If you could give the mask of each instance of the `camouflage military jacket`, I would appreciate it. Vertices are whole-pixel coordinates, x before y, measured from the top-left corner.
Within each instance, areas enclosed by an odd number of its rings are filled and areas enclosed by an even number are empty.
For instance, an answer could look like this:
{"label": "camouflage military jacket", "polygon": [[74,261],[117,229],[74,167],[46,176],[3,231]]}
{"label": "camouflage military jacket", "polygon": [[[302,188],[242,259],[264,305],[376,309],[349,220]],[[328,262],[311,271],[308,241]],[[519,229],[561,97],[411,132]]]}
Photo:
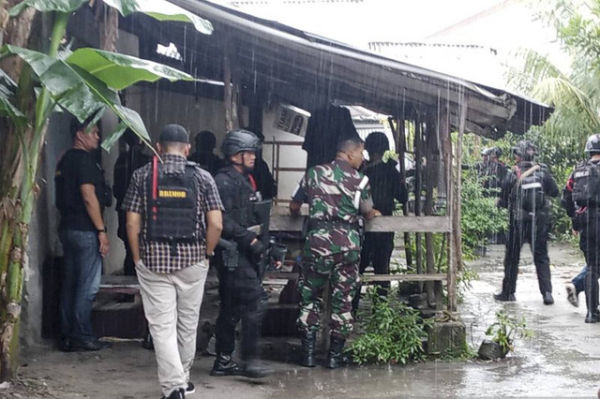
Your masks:
{"label": "camouflage military jacket", "polygon": [[[299,202],[307,202],[309,206],[309,219],[321,221],[344,222],[337,226],[333,224],[327,227],[321,227],[309,229],[305,245],[305,253],[322,256],[326,256],[349,251],[360,251],[360,238],[358,227],[361,211],[372,209],[372,202],[368,180],[364,175],[353,168],[345,161],[337,159],[330,163],[314,166],[307,171],[293,196],[293,200]],[[349,227],[353,224],[357,225],[356,228]]]}

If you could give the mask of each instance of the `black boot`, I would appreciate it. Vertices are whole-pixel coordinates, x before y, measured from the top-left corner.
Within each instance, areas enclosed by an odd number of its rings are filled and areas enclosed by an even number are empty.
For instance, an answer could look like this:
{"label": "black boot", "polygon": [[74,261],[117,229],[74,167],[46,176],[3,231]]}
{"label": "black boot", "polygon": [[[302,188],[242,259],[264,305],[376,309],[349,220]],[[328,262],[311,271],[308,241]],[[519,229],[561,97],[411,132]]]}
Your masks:
{"label": "black boot", "polygon": [[237,363],[233,361],[230,354],[218,353],[210,373],[211,376],[218,376],[239,375],[243,375],[243,370]]}
{"label": "black boot", "polygon": [[514,294],[508,294],[502,291],[502,292],[493,295],[494,299],[498,301],[505,302],[512,302],[516,301],[516,298]]}
{"label": "black boot", "polygon": [[600,321],[600,313],[588,312],[585,318],[585,323],[596,323]]}
{"label": "black boot", "polygon": [[241,375],[243,375],[249,378],[262,378],[274,373],[274,370],[270,368],[266,365],[257,359],[249,359],[244,365]]}
{"label": "black boot", "polygon": [[315,367],[316,364],[314,355],[316,336],[316,331],[306,331],[303,336],[301,340],[302,345],[302,349],[300,365],[307,367]]}
{"label": "black boot", "polygon": [[330,347],[327,360],[327,368],[334,369],[344,366],[343,350],[345,342],[345,339],[338,336],[331,335],[330,340]]}

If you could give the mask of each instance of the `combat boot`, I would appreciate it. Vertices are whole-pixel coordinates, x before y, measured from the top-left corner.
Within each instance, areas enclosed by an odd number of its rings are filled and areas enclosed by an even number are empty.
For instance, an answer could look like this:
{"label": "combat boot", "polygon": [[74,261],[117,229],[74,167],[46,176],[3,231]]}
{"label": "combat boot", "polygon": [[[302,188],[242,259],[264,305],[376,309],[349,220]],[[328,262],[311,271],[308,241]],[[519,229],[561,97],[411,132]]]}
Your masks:
{"label": "combat boot", "polygon": [[314,354],[316,337],[316,331],[305,331],[303,336],[301,340],[302,345],[302,349],[300,365],[307,367],[315,367],[316,365]]}
{"label": "combat boot", "polygon": [[274,373],[274,370],[270,368],[266,365],[257,359],[249,359],[244,365],[242,369],[241,375],[245,376],[249,378],[263,378],[269,375]]}
{"label": "combat boot", "polygon": [[211,376],[220,376],[239,375],[243,375],[243,370],[237,363],[233,361],[230,354],[218,353],[210,373]]}
{"label": "combat boot", "polygon": [[596,323],[600,322],[600,313],[598,312],[588,312],[585,318],[585,323]]}
{"label": "combat boot", "polygon": [[345,339],[337,336],[332,335],[330,338],[330,347],[328,355],[326,368],[335,369],[343,366],[345,362],[343,355],[343,350],[345,342]]}

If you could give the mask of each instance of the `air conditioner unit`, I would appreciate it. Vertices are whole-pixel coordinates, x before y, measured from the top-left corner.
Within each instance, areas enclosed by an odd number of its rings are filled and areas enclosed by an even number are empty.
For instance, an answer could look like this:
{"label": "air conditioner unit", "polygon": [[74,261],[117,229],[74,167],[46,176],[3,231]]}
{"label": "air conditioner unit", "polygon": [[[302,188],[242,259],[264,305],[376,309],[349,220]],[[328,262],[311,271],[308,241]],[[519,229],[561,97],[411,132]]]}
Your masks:
{"label": "air conditioner unit", "polygon": [[294,106],[286,104],[278,104],[274,122],[274,128],[300,136],[304,137],[305,136],[308,120],[311,114],[304,110]]}

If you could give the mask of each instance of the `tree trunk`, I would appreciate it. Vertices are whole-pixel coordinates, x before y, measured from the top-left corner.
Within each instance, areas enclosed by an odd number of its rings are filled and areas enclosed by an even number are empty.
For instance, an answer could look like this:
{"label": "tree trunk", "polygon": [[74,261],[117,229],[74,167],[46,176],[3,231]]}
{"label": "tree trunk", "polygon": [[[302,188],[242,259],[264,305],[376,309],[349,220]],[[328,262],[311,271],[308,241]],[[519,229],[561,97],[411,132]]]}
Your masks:
{"label": "tree trunk", "polygon": [[[52,105],[47,91],[43,87],[37,100],[35,99],[30,71],[24,71],[22,61],[15,59],[9,59],[0,64],[2,68],[19,83],[15,101],[21,111],[27,116],[30,123],[26,126],[18,126],[2,121],[8,129],[3,129],[0,138],[6,145],[1,148],[2,170],[3,177],[0,183],[0,357],[0,382],[14,376],[18,362],[18,348],[23,281],[29,230],[37,187],[35,180],[38,170],[40,154],[46,130],[48,111]],[[33,19],[35,12],[29,9],[7,24],[7,28],[3,35],[5,42],[27,48]],[[48,55],[52,57],[56,56],[60,42],[64,35],[69,14],[59,13],[55,17]]]}

